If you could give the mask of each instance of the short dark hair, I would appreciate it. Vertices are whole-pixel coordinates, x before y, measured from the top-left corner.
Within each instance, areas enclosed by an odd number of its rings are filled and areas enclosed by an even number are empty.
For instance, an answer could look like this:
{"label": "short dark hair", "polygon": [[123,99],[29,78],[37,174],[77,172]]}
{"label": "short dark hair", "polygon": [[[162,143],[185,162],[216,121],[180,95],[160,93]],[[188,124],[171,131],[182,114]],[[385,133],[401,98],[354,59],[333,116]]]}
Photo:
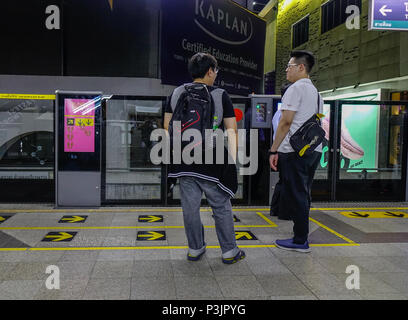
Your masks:
{"label": "short dark hair", "polygon": [[310,73],[315,63],[315,58],[313,54],[309,51],[301,50],[297,50],[299,51],[292,51],[290,55],[292,57],[290,58],[295,58],[296,62],[296,63],[305,65],[306,71],[308,74]]}
{"label": "short dark hair", "polygon": [[192,79],[203,78],[210,68],[214,69],[217,68],[218,63],[214,56],[210,54],[206,53],[197,53],[190,58],[188,64],[188,70],[192,78]]}

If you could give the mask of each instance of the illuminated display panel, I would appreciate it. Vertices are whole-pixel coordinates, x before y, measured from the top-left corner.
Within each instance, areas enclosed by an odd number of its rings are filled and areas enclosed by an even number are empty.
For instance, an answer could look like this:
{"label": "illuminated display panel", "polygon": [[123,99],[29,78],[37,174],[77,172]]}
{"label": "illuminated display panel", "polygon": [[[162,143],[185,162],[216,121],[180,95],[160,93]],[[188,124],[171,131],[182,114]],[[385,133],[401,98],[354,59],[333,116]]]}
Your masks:
{"label": "illuminated display panel", "polygon": [[92,99],[65,99],[64,114],[64,152],[95,152],[95,101]]}

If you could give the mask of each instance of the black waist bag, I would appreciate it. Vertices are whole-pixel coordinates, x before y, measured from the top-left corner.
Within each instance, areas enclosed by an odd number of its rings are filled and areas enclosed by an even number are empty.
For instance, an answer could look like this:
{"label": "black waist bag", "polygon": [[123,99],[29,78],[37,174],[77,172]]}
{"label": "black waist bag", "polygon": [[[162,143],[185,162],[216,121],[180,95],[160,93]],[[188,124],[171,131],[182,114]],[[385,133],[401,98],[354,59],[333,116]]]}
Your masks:
{"label": "black waist bag", "polygon": [[320,97],[318,93],[318,111],[310,118],[290,137],[289,141],[292,147],[295,151],[301,157],[310,155],[322,141],[325,136],[325,132],[321,125],[321,119],[325,116],[319,113]]}

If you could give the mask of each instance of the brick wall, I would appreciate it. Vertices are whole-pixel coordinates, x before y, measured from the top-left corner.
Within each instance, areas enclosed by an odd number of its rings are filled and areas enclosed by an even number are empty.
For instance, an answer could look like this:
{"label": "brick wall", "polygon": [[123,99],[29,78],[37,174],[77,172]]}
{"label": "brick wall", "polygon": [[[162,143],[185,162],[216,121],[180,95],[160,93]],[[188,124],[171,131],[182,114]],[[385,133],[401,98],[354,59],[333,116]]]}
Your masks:
{"label": "brick wall", "polygon": [[402,76],[408,74],[407,68],[403,67],[401,57],[404,53],[399,49],[408,46],[408,37],[397,31],[367,31],[368,21],[368,0],[362,0],[362,8],[360,18],[360,29],[348,30],[344,23],[321,35],[321,5],[328,0],[280,0],[277,22],[276,55],[276,85],[277,91],[286,81],[285,69],[289,58],[290,51],[293,50],[291,40],[291,26],[309,13],[309,41],[295,49],[306,49],[312,51],[317,58],[317,62],[310,76],[320,91],[335,88],[348,86]]}

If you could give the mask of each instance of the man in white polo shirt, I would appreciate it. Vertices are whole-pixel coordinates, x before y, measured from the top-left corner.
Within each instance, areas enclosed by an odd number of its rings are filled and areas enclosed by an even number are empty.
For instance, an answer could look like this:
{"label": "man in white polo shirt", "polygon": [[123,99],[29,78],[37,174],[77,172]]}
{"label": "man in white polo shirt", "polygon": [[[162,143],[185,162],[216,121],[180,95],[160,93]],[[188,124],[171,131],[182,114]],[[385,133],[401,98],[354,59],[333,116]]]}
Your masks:
{"label": "man in white polo shirt", "polygon": [[281,203],[284,204],[284,208],[292,219],[294,223],[293,231],[295,236],[290,239],[276,240],[277,247],[284,249],[302,252],[310,252],[308,240],[309,226],[309,213],[311,201],[310,192],[313,178],[321,156],[322,148],[321,143],[311,155],[301,157],[294,151],[289,142],[290,136],[296,132],[313,114],[322,112],[323,106],[323,101],[309,77],[315,62],[313,54],[307,51],[293,51],[286,70],[287,80],[293,83],[282,97],[281,117],[273,144],[270,150],[270,167],[276,171],[279,160],[282,180]]}

